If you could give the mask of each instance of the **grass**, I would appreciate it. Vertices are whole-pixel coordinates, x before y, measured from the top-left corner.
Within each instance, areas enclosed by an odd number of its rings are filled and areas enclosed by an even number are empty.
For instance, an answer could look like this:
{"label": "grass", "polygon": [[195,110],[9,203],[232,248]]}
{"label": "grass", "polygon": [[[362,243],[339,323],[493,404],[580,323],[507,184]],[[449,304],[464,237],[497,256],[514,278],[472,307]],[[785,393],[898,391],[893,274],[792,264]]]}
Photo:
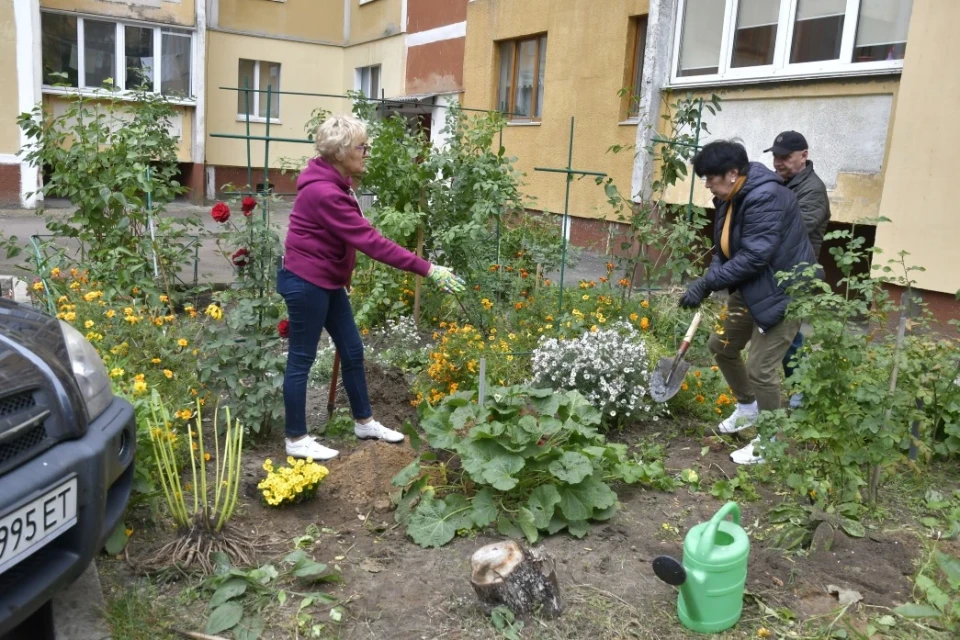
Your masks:
{"label": "grass", "polygon": [[113,640],[170,640],[181,637],[166,630],[177,620],[170,607],[159,595],[156,588],[147,581],[138,581],[122,588],[114,588],[113,593],[105,594],[107,598],[106,619],[111,628]]}

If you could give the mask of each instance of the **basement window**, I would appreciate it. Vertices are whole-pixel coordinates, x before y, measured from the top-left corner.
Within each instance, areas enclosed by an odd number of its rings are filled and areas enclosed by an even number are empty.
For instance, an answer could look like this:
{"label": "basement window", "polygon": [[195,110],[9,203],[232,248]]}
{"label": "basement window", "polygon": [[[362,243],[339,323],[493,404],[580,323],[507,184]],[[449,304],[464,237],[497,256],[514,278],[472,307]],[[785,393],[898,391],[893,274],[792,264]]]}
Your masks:
{"label": "basement window", "polygon": [[141,23],[109,21],[97,17],[41,11],[41,50],[44,91],[48,93],[106,89],[125,91],[144,89],[175,99],[192,100],[193,35],[191,31]]}
{"label": "basement window", "polygon": [[902,71],[913,0],[680,0],[674,47],[674,61],[671,81],[674,86],[719,84],[755,80],[894,73]]}

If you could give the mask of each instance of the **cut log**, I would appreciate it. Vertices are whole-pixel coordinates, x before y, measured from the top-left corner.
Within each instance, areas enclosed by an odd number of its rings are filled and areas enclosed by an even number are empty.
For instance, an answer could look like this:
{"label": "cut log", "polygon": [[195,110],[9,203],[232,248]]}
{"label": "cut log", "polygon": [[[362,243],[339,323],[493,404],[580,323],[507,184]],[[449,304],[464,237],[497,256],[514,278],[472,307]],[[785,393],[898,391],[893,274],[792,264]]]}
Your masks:
{"label": "cut log", "polygon": [[473,554],[471,583],[480,601],[491,609],[502,604],[518,615],[529,614],[540,608],[541,613],[548,618],[558,616],[563,608],[553,559],[539,549],[529,549],[512,540],[505,540],[481,548]]}

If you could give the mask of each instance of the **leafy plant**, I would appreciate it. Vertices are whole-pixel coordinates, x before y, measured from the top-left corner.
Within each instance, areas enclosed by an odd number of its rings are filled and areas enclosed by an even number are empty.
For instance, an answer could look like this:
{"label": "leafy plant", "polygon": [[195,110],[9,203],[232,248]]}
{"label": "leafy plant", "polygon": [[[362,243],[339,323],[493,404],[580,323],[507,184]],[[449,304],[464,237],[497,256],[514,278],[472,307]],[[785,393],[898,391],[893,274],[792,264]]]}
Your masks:
{"label": "leafy plant", "polygon": [[164,215],[165,206],[185,190],[178,182],[178,140],[171,132],[175,109],[165,97],[137,88],[132,99],[119,97],[114,90],[104,90],[94,97],[76,95],[59,116],[45,110],[42,104],[18,117],[17,123],[30,142],[22,153],[26,162],[49,169],[40,192],[48,198],[67,198],[76,208],[64,218],[48,218],[47,230],[59,239],[70,238],[80,245],[79,256],[71,256],[64,248],[46,244],[47,255],[31,256],[33,273],[45,278],[52,269],[76,267],[87,270],[92,280],[103,282],[110,297],[117,293],[128,294],[135,288],[157,295],[172,297],[175,278],[190,256],[189,230],[197,226],[196,220]]}
{"label": "leafy plant", "polygon": [[393,484],[404,489],[398,498],[397,521],[406,524],[408,533],[420,546],[439,547],[450,541],[457,533],[496,524],[501,535],[525,536],[532,544],[545,532],[553,534],[565,529],[578,538],[587,534],[590,520],[608,520],[617,510],[617,498],[609,483],[616,481],[661,486],[670,485],[660,461],[644,462],[631,457],[623,444],[608,444],[597,430],[601,415],[579,393],[519,387],[492,387],[483,406],[477,404],[475,392],[455,392],[435,408],[422,403],[420,424],[431,447],[441,453],[425,452],[393,478]]}
{"label": "leafy plant", "polygon": [[915,602],[902,605],[894,609],[894,613],[909,619],[928,621],[928,625],[950,632],[960,632],[960,560],[935,547],[931,552],[916,578],[914,592]]}
{"label": "leafy plant", "polygon": [[[852,229],[827,233],[826,240],[846,240],[848,245],[829,248],[843,274],[838,291],[814,277],[815,267],[808,268],[804,280],[791,283],[792,312],[813,325],[813,335],[807,340],[789,385],[805,397],[801,407],[790,412],[772,412],[762,415],[758,427],[765,436],[779,435],[765,447],[765,455],[774,462],[788,486],[802,495],[815,495],[819,503],[876,502],[881,471],[906,460],[913,445],[922,461],[935,446],[938,409],[923,410],[917,398],[943,397],[943,370],[956,365],[956,351],[930,347],[931,339],[923,330],[928,324],[928,314],[922,304],[912,320],[904,320],[905,337],[901,338],[887,324],[891,313],[909,314],[912,281],[909,274],[917,268],[908,266],[904,253],[882,268],[879,276],[861,268],[878,249],[865,250],[865,240]],[[888,280],[907,288],[904,304],[893,303],[885,287]],[[799,446],[786,453],[789,441]],[[890,382],[897,371],[896,384]],[[942,442],[949,447],[953,440]]]}
{"label": "leafy plant", "polygon": [[[701,107],[714,115],[722,109],[717,94],[704,101],[688,93],[669,105],[669,95],[664,96],[666,111],[662,118],[669,123],[670,131],[666,137],[655,140],[645,151],[659,169],[659,176],[652,179],[649,197],[638,197],[643,194],[623,194],[611,178],[598,178],[597,183],[603,185],[609,205],[618,219],[629,226],[621,247],[627,257],[622,259],[629,276],[638,275],[647,289],[663,284],[679,284],[686,278],[698,275],[701,260],[706,256],[712,243],[701,231],[710,223],[705,209],[690,205],[684,209],[667,203],[667,193],[680,180],[688,177],[687,164],[697,150],[697,142],[708,129],[702,118]],[[619,153],[634,147],[612,146],[610,152]]]}
{"label": "leafy plant", "polygon": [[733,499],[738,492],[745,501],[755,501],[759,499],[759,496],[748,472],[744,468],[739,468],[735,477],[719,480],[713,483],[710,489],[711,495],[725,502]]}
{"label": "leafy plant", "polygon": [[767,517],[771,525],[764,533],[764,537],[770,540],[773,546],[789,551],[798,551],[809,547],[814,537],[814,531],[821,522],[826,522],[835,530],[843,531],[848,536],[859,538],[867,534],[862,524],[850,516],[858,513],[859,509],[855,504],[842,505],[838,510],[823,511],[812,506],[786,502],[775,507],[768,512]]}
{"label": "leafy plant", "polygon": [[250,570],[232,567],[229,557],[223,553],[216,553],[213,558],[216,564],[215,573],[203,581],[203,589],[211,594],[209,602],[210,613],[204,633],[215,635],[231,630],[236,640],[256,640],[263,632],[265,626],[263,612],[272,604],[283,606],[290,598],[299,598],[300,602],[296,611],[298,616],[316,604],[334,605],[339,601],[336,597],[322,592],[300,590],[320,583],[341,581],[339,574],[330,571],[327,565],[316,561],[304,550],[298,549],[284,557],[278,566],[267,564]]}

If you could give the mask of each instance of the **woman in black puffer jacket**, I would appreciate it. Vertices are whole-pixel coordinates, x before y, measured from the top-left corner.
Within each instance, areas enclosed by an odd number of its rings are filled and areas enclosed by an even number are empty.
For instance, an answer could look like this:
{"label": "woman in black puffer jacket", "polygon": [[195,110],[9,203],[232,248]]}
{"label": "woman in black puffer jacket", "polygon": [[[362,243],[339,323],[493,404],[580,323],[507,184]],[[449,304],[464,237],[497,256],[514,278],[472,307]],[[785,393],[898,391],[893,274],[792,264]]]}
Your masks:
{"label": "woman in black puffer jacket", "polygon": [[[713,260],[706,274],[689,286],[680,304],[688,308],[697,307],[711,292],[726,289],[729,293],[723,334],[712,334],[709,346],[724,377],[737,399],[735,412],[720,423],[718,430],[726,435],[751,427],[756,421],[760,411],[779,409],[781,404],[780,363],[800,325],[800,320],[785,316],[790,299],[784,287],[775,277],[778,272],[794,270],[816,262],[795,197],[775,173],[761,164],[749,161],[745,148],[737,142],[715,141],[705,146],[692,160],[695,174],[706,179],[706,184],[713,194],[716,209]],[[730,459],[739,464],[763,463],[763,457],[753,450],[757,440],[732,454]],[[741,353],[749,341],[751,345],[748,362],[744,363]]]}

